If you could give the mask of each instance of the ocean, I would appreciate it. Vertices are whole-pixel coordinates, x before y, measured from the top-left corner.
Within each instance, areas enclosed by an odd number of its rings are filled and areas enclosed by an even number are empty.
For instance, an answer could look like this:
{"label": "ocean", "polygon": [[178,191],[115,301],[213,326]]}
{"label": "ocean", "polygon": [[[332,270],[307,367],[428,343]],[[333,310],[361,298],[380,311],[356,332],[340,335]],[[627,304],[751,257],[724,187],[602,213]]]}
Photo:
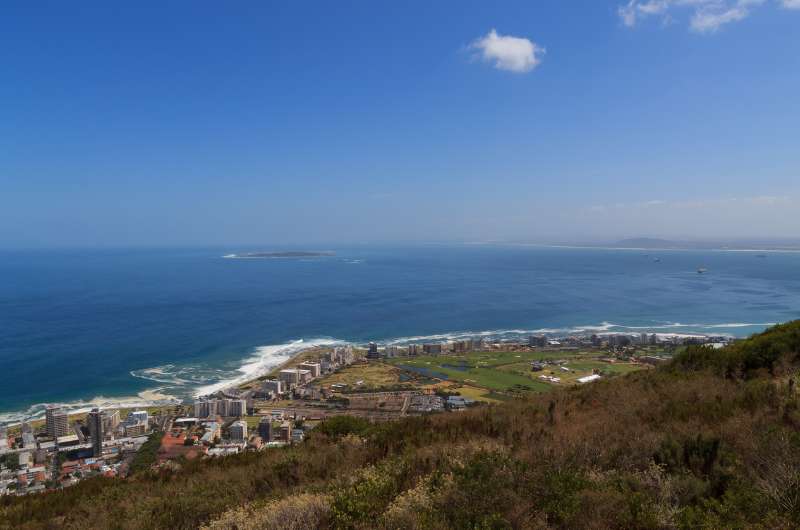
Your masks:
{"label": "ocean", "polygon": [[180,400],[258,375],[303,349],[319,344],[380,342],[399,343],[481,335],[487,338],[523,338],[532,333],[648,332],[745,336],[775,323],[800,318],[800,252],[770,252],[591,249],[477,244],[394,247],[369,245],[301,250],[334,250],[334,256],[286,258],[234,259],[222,257],[237,252],[287,249],[259,248],[0,251],[0,423],[41,416],[46,403],[62,404],[75,411],[93,406],[135,406]]}

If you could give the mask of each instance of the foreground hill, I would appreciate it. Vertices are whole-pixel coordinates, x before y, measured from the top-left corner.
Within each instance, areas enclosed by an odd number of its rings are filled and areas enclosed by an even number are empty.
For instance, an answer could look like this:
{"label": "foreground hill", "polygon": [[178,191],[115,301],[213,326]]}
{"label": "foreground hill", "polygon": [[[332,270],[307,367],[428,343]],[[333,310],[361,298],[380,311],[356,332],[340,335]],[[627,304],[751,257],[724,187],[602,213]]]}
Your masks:
{"label": "foreground hill", "polygon": [[6,528],[194,528],[204,526],[216,529],[281,528],[526,528],[797,528],[800,524],[800,412],[794,380],[800,360],[800,321],[779,326],[721,351],[695,346],[676,358],[670,366],[499,405],[479,407],[461,413],[408,418],[395,422],[372,425],[347,416],[327,421],[300,446],[205,461],[186,462],[179,468],[141,474],[127,480],[93,478],[61,492],[0,500],[0,526]]}

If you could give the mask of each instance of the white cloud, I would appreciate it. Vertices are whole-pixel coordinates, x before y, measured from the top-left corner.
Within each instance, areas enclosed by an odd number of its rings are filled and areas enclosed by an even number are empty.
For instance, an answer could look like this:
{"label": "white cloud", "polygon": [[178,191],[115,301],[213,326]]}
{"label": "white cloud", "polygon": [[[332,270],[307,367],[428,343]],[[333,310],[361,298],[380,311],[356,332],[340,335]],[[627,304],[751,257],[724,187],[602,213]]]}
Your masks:
{"label": "white cloud", "polygon": [[527,38],[504,35],[499,35],[493,28],[487,35],[475,40],[469,47],[477,51],[481,59],[494,65],[497,69],[520,73],[529,72],[539,65],[546,50]]}
{"label": "white cloud", "polygon": [[[715,32],[725,25],[743,20],[749,16],[753,10],[765,4],[767,0],[628,0],[628,2],[618,7],[618,14],[623,24],[628,27],[634,27],[643,20],[655,17],[659,18],[666,24],[682,13],[688,14],[688,23],[691,30],[700,33],[711,33]],[[785,8],[792,9],[800,9],[800,0],[774,0]]]}
{"label": "white cloud", "polygon": [[691,29],[697,32],[703,33],[716,31],[725,24],[742,20],[747,17],[749,13],[747,9],[741,6],[737,6],[721,11],[714,9],[701,9],[695,12],[691,19],[690,24]]}

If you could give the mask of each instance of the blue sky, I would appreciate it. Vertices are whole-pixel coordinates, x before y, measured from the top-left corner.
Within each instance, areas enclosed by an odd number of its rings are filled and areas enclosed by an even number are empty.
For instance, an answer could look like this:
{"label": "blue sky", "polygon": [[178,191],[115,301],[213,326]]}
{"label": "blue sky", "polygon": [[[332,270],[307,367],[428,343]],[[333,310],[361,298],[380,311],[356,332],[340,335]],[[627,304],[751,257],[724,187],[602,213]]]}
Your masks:
{"label": "blue sky", "polygon": [[800,233],[800,3],[796,0],[529,0],[525,1],[173,2],[3,2],[0,14],[0,247],[263,244],[377,241],[592,240],[639,236],[686,237],[793,237]]}

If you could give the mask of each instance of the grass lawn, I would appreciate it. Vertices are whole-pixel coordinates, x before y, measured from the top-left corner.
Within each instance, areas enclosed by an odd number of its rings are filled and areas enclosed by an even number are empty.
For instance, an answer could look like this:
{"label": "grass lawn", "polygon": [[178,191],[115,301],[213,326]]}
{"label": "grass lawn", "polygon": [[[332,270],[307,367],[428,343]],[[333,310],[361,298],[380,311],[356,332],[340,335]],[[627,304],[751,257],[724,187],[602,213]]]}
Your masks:
{"label": "grass lawn", "polygon": [[469,399],[491,403],[500,403],[502,400],[498,398],[498,395],[479,387],[465,386],[452,389],[457,392],[462,396]]}
{"label": "grass lawn", "polygon": [[[552,375],[561,378],[559,385],[576,384],[578,378],[592,374],[594,370],[615,374],[622,374],[643,368],[639,365],[623,363],[609,363],[598,360],[602,353],[595,351],[562,351],[474,352],[458,355],[422,356],[418,357],[389,359],[385,361],[402,369],[452,382],[459,382],[478,389],[484,389],[490,391],[481,393],[476,390],[467,391],[491,399],[498,397],[496,392],[527,390],[537,392],[545,391],[552,388],[553,384],[539,379],[539,375]],[[559,366],[549,365],[541,372],[531,372],[530,362],[547,360],[564,360],[567,370],[562,370]]]}
{"label": "grass lawn", "polygon": [[[389,362],[403,369],[419,373],[426,376],[459,382],[489,390],[506,391],[517,385],[531,391],[541,391],[549,389],[547,385],[534,379],[527,375],[500,370],[501,363],[499,359],[487,359],[483,357],[468,355],[462,357],[444,356],[436,357],[428,356],[416,358],[400,359],[394,359]],[[505,363],[519,360],[513,356],[504,358]]]}
{"label": "grass lawn", "polygon": [[389,386],[400,383],[400,371],[395,367],[389,364],[377,362],[372,362],[368,363],[356,363],[337,372],[323,377],[318,380],[321,385],[328,386],[334,384],[346,384],[353,388],[357,382],[362,381],[364,386],[371,387]]}

